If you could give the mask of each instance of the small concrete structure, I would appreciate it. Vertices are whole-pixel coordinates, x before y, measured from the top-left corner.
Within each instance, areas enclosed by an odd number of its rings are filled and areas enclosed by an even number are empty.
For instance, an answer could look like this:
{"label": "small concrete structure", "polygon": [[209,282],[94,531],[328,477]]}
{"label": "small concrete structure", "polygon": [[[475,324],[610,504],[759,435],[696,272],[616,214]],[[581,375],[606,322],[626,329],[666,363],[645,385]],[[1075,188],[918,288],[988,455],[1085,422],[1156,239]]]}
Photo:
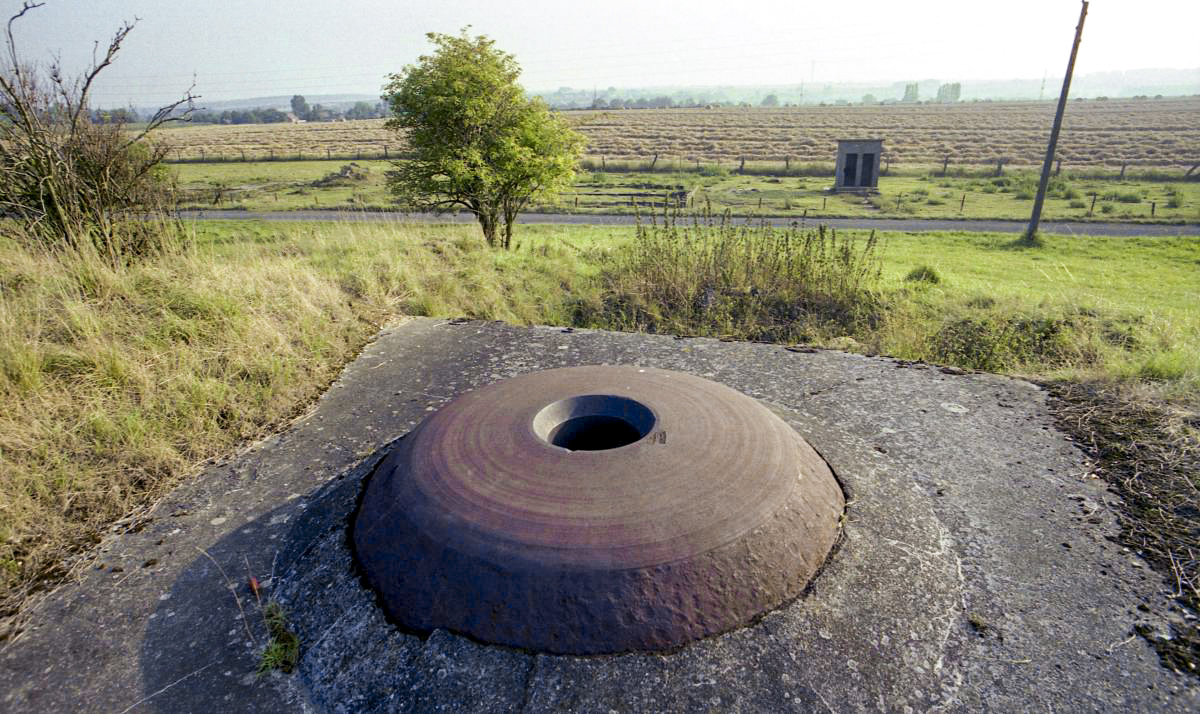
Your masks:
{"label": "small concrete structure", "polygon": [[880,159],[882,152],[883,139],[859,139],[857,140],[838,140],[838,149],[835,173],[834,191],[855,191],[864,192],[877,190]]}

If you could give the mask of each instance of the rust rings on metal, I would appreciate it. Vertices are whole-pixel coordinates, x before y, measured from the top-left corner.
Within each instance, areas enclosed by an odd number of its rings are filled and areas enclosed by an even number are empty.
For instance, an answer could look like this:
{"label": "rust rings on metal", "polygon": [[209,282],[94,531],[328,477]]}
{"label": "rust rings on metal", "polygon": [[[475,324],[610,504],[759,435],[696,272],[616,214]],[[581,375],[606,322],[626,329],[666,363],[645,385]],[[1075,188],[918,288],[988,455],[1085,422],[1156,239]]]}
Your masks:
{"label": "rust rings on metal", "polygon": [[353,527],[357,559],[389,615],[415,631],[443,628],[490,642],[547,652],[580,654],[671,649],[700,637],[733,629],[801,592],[835,543],[845,498],[825,461],[788,424],[755,400],[721,384],[684,373],[649,368],[593,366],[548,370],[508,379],[462,395],[426,419],[404,439],[371,478]]}

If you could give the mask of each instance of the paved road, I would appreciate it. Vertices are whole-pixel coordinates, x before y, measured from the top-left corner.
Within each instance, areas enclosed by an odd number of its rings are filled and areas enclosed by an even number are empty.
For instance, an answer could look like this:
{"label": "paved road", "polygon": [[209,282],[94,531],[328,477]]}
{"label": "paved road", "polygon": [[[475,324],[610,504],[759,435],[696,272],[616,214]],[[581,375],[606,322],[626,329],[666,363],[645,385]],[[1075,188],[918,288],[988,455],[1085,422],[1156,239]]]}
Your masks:
{"label": "paved road", "polygon": [[[440,214],[380,212],[304,211],[259,212],[226,210],[183,211],[183,217],[199,220],[331,221],[348,222],[368,222],[471,223],[475,220],[468,214]],[[999,220],[906,219],[871,218],[811,218],[806,222],[811,225],[824,224],[835,228],[890,231],[953,231],[1019,233],[1025,229],[1027,221]],[[1128,236],[1159,236],[1200,235],[1200,224],[1151,224],[1043,221],[1040,232],[1068,235]],[[637,218],[631,215],[616,215],[540,214],[533,213],[519,215],[518,224],[633,225]],[[765,219],[776,225],[789,225],[795,218],[774,217]],[[761,219],[749,217],[735,217],[736,221],[756,221]]]}

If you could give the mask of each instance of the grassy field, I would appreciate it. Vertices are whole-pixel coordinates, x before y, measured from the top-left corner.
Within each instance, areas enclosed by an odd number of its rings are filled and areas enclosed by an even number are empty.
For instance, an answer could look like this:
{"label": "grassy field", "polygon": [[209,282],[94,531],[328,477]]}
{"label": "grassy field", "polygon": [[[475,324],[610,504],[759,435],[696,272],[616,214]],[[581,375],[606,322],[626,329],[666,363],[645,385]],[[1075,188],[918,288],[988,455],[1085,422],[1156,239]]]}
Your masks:
{"label": "grassy field", "polygon": [[[1038,176],[1030,171],[1010,171],[1001,176],[940,176],[935,172],[900,172],[880,178],[878,195],[826,194],[832,179],[823,177],[742,175],[723,170],[705,172],[581,172],[572,187],[552,200],[532,207],[536,211],[574,213],[627,213],[684,200],[696,207],[708,203],[716,210],[732,209],[735,213],[801,217],[875,217],[1028,219]],[[278,161],[272,162],[191,163],[173,165],[185,206],[220,207],[264,211],[311,209],[395,210],[384,183],[389,161]],[[1081,177],[1068,171],[1052,180],[1043,216],[1048,219],[1160,222],[1200,221],[1200,182],[1101,179]]]}
{"label": "grassy field", "polygon": [[0,615],[11,614],[29,592],[64,575],[69,555],[97,541],[114,521],[147,505],[207,459],[280,427],[320,393],[379,326],[403,314],[465,314],[517,322],[568,322],[572,313],[562,305],[595,270],[562,241],[532,250],[537,231],[522,233],[527,249],[509,254],[487,251],[473,228],[211,225],[196,227],[194,245],[126,267],[116,267],[93,253],[40,251],[18,245],[8,224],[0,234],[0,443]]}
{"label": "grassy field", "polygon": [[211,458],[282,426],[314,399],[380,326],[405,315],[448,316],[798,342],[1031,376],[1138,391],[1194,420],[1200,395],[1200,238],[1049,238],[1042,249],[1017,249],[1009,236],[968,234],[825,234],[722,227],[699,228],[551,226],[521,227],[512,252],[488,250],[474,226],[228,222],[196,224],[190,245],[127,267],[115,267],[93,254],[28,249],[5,233],[0,239],[0,527],[0,615],[12,615],[32,592],[65,576],[75,554],[93,544],[119,520],[144,508]]}
{"label": "grassy field", "polygon": [[[948,157],[951,167],[988,165],[1003,157],[1020,166],[1040,166],[1055,104],[1050,102],[981,102],[872,106],[809,106],[790,108],[619,110],[575,111],[564,113],[588,139],[587,153],[594,158],[621,159],[723,162],[727,167],[741,161],[829,162],[834,158],[837,139],[872,136],[884,139],[885,158],[897,166],[941,166]],[[1069,103],[1058,151],[1065,169],[1139,167],[1170,169],[1180,175],[1200,156],[1200,98],[1135,100],[1083,100]],[[239,159],[346,157],[371,158],[404,150],[403,140],[384,129],[382,119],[347,122],[299,124],[183,126],[162,131],[159,140],[171,147],[172,159],[228,158]]]}

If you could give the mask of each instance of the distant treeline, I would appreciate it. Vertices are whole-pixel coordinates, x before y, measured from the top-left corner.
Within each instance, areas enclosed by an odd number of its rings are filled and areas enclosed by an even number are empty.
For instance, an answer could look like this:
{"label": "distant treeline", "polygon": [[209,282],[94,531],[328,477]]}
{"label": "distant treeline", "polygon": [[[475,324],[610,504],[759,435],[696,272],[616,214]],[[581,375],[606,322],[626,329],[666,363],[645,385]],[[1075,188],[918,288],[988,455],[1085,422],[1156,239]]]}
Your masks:
{"label": "distant treeline", "polygon": [[258,108],[243,110],[226,110],[218,113],[204,110],[196,111],[191,114],[191,121],[196,123],[235,124],[281,123],[290,121],[323,122],[380,118],[388,115],[387,107],[383,102],[372,103],[360,101],[347,108],[329,107],[318,104],[308,105],[303,96],[297,95],[291,99],[291,113],[274,108]]}

